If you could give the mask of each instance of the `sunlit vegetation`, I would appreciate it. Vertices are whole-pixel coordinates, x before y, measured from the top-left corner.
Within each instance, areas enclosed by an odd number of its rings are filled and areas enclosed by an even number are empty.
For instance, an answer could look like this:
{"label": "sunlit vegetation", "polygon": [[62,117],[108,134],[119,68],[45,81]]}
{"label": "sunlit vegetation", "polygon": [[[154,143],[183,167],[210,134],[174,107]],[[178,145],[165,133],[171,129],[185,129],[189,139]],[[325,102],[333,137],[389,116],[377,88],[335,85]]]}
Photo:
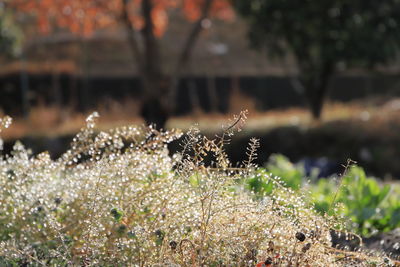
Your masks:
{"label": "sunlit vegetation", "polygon": [[270,173],[273,176],[282,177],[283,185],[297,191],[307,189],[310,193],[310,201],[321,214],[328,214],[332,216],[341,214],[345,218],[347,218],[347,228],[364,236],[368,236],[380,232],[393,230],[400,227],[400,201],[398,197],[398,185],[384,185],[373,177],[368,177],[362,168],[354,165],[349,165],[341,177],[317,178],[319,170],[316,168],[311,176],[307,177],[304,168],[302,164],[293,164],[285,157],[281,155],[273,155],[264,168],[259,168],[256,173],[259,174],[247,180],[249,188],[254,191],[258,195],[266,195],[271,194],[274,186],[268,179],[262,178],[262,174]]}
{"label": "sunlit vegetation", "polygon": [[[96,133],[95,128],[97,113],[88,116],[86,125],[75,137],[69,150],[57,160],[52,160],[46,152],[34,156],[20,143],[16,143],[11,154],[0,159],[0,263],[5,265],[56,266],[82,265],[89,266],[109,265],[134,266],[166,265],[177,266],[254,266],[259,263],[269,266],[295,265],[302,266],[347,266],[351,264],[388,266],[393,263],[389,258],[339,250],[331,247],[330,230],[346,231],[344,221],[338,213],[321,213],[314,208],[306,191],[288,188],[286,178],[280,179],[257,167],[253,162],[257,155],[258,139],[251,139],[247,153],[248,159],[237,166],[230,162],[224,151],[233,134],[242,128],[247,114],[243,112],[223,127],[223,133],[211,139],[204,136],[197,128],[193,127],[186,133],[176,130],[161,132],[151,127],[126,126]],[[169,156],[166,144],[178,138],[183,138],[181,152]],[[248,181],[254,177],[272,186],[264,190],[249,190]],[[5,127],[10,124],[10,119],[2,119],[1,124]],[[334,206],[331,211],[339,210]]]}

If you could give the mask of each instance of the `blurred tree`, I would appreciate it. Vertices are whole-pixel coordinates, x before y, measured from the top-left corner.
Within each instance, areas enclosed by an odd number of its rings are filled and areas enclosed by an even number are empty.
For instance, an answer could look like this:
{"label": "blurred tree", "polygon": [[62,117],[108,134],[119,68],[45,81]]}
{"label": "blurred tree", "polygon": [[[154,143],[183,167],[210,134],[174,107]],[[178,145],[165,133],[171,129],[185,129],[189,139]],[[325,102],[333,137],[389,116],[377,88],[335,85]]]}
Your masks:
{"label": "blurred tree", "polygon": [[22,36],[19,28],[13,22],[13,18],[11,10],[6,9],[4,3],[0,3],[0,56],[5,57],[16,56],[20,51],[21,38]]}
{"label": "blurred tree", "polygon": [[[158,127],[163,127],[167,119],[175,107],[176,89],[180,74],[189,60],[197,39],[203,28],[203,23],[210,15],[223,19],[232,18],[234,13],[228,0],[84,0],[41,0],[37,1],[27,0],[13,0],[13,5],[22,11],[35,14],[41,32],[50,32],[54,26],[66,28],[77,34],[88,36],[97,29],[121,24],[127,32],[127,40],[133,55],[144,93],[142,114],[147,123],[156,123]],[[167,72],[163,67],[159,39],[166,31],[168,24],[168,9],[180,8],[188,20],[194,24],[187,36],[179,55],[174,69]]]}
{"label": "blurred tree", "polygon": [[[3,2],[0,2],[0,63],[2,59],[18,57],[21,59],[21,63],[23,66],[23,56],[21,53],[21,48],[23,36],[20,28],[16,24],[14,20],[14,15],[11,9],[7,9],[6,5],[9,0],[3,0]],[[24,68],[23,67],[20,69],[21,95],[22,111],[24,116],[28,115],[29,110],[28,91],[27,76]],[[0,90],[3,90],[3,84],[0,84]]]}
{"label": "blurred tree", "polygon": [[285,57],[288,52],[295,56],[298,72],[296,83],[302,90],[310,107],[313,117],[317,119],[320,117],[324,100],[330,79],[335,72],[346,67],[360,67],[371,68],[378,63],[385,63],[395,57],[399,50],[400,38],[400,0],[394,0],[377,1],[373,0],[247,0],[232,0],[237,11],[250,23],[249,35],[252,45],[259,49],[266,49],[271,56]]}

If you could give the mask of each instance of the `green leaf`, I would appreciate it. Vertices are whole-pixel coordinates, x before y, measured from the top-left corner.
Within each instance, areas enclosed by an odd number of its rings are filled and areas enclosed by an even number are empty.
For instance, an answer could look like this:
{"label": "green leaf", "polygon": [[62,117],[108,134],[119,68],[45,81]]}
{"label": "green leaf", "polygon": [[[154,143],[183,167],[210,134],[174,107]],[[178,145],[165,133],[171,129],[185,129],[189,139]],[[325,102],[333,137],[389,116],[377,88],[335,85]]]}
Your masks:
{"label": "green leaf", "polygon": [[118,222],[120,222],[123,216],[123,212],[122,211],[117,209],[118,208],[112,208],[110,211],[110,212],[114,219]]}

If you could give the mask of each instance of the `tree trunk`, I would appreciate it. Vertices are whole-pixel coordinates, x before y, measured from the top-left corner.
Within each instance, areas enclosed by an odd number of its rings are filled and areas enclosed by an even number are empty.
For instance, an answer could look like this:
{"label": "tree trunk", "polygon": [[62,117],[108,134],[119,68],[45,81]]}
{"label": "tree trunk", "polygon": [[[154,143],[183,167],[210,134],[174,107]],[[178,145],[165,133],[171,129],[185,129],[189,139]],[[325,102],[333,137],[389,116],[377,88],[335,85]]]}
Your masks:
{"label": "tree trunk", "polygon": [[148,125],[152,124],[159,129],[164,128],[170,113],[166,106],[167,86],[167,81],[166,77],[162,71],[162,65],[158,41],[154,35],[154,26],[151,15],[153,4],[151,0],[143,0],[141,4],[141,11],[144,21],[144,26],[140,33],[144,44],[140,45],[140,40],[137,36],[138,34],[133,26],[129,16],[129,10],[128,6],[129,0],[122,0],[123,10],[120,18],[126,30],[128,43],[135,61],[142,88],[142,105],[140,109],[140,114]]}
{"label": "tree trunk", "polygon": [[170,116],[171,112],[168,105],[165,101],[169,84],[167,79],[157,75],[149,75],[149,74],[142,78],[143,94],[142,105],[140,110],[140,114],[148,125],[152,124],[155,125],[156,129],[160,129],[164,128],[167,121]]}
{"label": "tree trunk", "polygon": [[[316,74],[308,79],[303,79],[303,83],[305,90],[305,96],[309,106],[312,116],[314,120],[320,120],[324,103],[328,92],[329,85],[333,72],[333,65],[331,62],[327,62],[321,66],[323,67],[317,68],[318,71],[312,72]],[[306,71],[302,73],[307,73]]]}
{"label": "tree trunk", "polygon": [[155,124],[156,129],[160,129],[165,127],[166,122],[170,115],[168,108],[168,104],[165,100],[167,96],[168,82],[166,76],[163,72],[159,44],[154,33],[154,26],[151,14],[153,8],[153,4],[152,0],[142,0],[142,14],[144,18],[144,26],[141,32],[144,43],[144,52],[143,50],[144,58],[143,67],[141,76],[142,84],[144,91],[141,113],[144,119],[147,124]]}
{"label": "tree trunk", "polygon": [[141,11],[144,21],[144,26],[140,33],[143,41],[143,45],[139,45],[141,40],[137,38],[136,32],[129,18],[128,4],[130,0],[122,0],[123,7],[123,11],[120,18],[127,31],[129,45],[138,66],[138,73],[140,77],[143,93],[142,107],[140,112],[142,116],[147,124],[156,124],[156,128],[163,128],[168,118],[173,112],[175,108],[176,89],[181,71],[189,59],[198,37],[202,29],[201,23],[208,15],[211,5],[214,0],[205,0],[200,18],[195,23],[193,28],[184,44],[181,55],[179,56],[177,64],[171,79],[168,79],[162,69],[162,65],[158,40],[154,35],[154,25],[152,19],[151,12],[153,8],[153,0],[142,0],[141,5]]}
{"label": "tree trunk", "polygon": [[323,87],[319,87],[315,88],[310,87],[306,87],[306,95],[308,103],[312,116],[314,120],[319,120],[321,117],[322,110],[325,98],[327,91],[327,86]]}
{"label": "tree trunk", "polygon": [[163,129],[169,117],[169,113],[165,106],[162,102],[158,97],[152,97],[144,100],[142,104],[141,110],[140,112],[147,125],[154,125],[156,129]]}

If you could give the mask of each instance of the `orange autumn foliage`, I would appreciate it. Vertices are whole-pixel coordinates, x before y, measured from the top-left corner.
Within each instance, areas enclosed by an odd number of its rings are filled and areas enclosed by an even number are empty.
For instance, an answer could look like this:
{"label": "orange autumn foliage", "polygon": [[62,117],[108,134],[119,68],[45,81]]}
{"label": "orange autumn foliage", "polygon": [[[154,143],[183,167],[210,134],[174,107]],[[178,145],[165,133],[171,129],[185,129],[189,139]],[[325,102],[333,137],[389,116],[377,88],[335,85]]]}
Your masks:
{"label": "orange autumn foliage", "polygon": [[[96,29],[103,28],[118,24],[123,10],[123,0],[12,0],[11,5],[20,11],[35,16],[37,20],[39,30],[42,34],[51,32],[53,28],[58,27],[65,28],[76,34],[87,36],[91,35]],[[205,0],[152,0],[153,7],[151,13],[154,34],[159,37],[166,31],[168,24],[168,9],[180,8],[187,20],[193,22],[200,18],[202,10]],[[209,15],[221,19],[228,20],[234,18],[234,13],[228,0],[213,0]],[[131,22],[135,29],[140,30],[144,25],[143,17],[141,13],[141,6],[142,0],[131,0],[128,5],[129,13]]]}

